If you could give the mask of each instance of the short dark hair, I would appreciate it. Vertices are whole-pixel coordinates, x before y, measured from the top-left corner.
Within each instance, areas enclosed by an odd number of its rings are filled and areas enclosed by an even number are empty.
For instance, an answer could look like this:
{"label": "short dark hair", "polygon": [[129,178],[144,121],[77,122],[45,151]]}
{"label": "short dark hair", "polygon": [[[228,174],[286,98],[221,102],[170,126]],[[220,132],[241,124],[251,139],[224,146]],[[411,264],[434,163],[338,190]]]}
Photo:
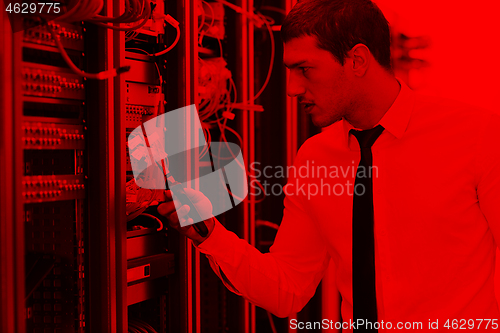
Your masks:
{"label": "short dark hair", "polygon": [[344,66],[348,51],[360,43],[366,45],[379,64],[387,70],[391,70],[390,32],[388,22],[379,8],[371,0],[303,0],[296,4],[286,17],[282,25],[281,32],[282,38],[285,43],[294,38],[310,35],[317,37],[318,47],[328,51]]}

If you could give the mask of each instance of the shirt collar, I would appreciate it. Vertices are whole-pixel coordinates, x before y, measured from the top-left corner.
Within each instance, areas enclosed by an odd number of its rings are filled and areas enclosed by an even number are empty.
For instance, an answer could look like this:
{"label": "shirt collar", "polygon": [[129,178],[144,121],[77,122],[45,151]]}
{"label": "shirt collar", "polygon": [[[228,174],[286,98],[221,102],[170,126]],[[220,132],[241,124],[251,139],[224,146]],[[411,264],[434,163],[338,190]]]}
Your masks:
{"label": "shirt collar", "polygon": [[[390,133],[395,137],[399,139],[403,136],[407,128],[413,108],[415,100],[415,93],[400,79],[396,77],[401,87],[400,91],[395,101],[377,125],[379,124],[383,126],[386,131]],[[349,145],[349,131],[354,128],[349,122],[344,119],[342,119],[346,145]]]}

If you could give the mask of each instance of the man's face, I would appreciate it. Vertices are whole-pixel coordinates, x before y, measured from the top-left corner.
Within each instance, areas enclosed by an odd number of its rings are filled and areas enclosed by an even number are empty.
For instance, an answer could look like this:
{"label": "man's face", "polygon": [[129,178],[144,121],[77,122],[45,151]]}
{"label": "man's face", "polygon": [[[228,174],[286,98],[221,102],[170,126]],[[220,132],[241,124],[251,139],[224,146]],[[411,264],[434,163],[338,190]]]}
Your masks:
{"label": "man's face", "polygon": [[291,40],[284,44],[284,64],[291,70],[287,87],[287,94],[292,97],[297,97],[305,112],[311,115],[313,123],[320,127],[326,127],[340,120],[353,109],[353,88],[346,76],[346,66],[339,63],[330,52],[319,48],[315,37],[309,36],[303,36]]}

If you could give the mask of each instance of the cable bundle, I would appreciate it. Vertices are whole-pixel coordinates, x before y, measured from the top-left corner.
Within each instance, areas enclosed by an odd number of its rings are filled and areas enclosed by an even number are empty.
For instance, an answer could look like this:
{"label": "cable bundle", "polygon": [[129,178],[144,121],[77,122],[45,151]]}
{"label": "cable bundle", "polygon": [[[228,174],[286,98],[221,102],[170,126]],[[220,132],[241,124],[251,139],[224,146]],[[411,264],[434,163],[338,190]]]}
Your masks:
{"label": "cable bundle", "polygon": [[[148,0],[125,0],[125,8],[124,13],[116,17],[112,17],[102,16],[98,14],[103,8],[103,0],[69,0],[65,7],[67,11],[56,19],[63,22],[75,22],[86,21],[108,29],[128,32],[127,40],[129,40],[137,35],[137,30],[144,26],[152,16],[154,8]],[[76,74],[88,78],[101,80],[111,78],[122,73],[127,72],[130,68],[126,66],[105,71],[95,74],[85,72],[81,70],[71,61],[60,40],[59,34],[54,28],[54,24],[49,23],[46,28],[51,34],[63,58],[72,71]],[[167,48],[151,56],[159,56],[164,54],[171,50],[178,42],[180,38],[180,32],[179,23],[169,15],[165,15],[162,13],[157,13],[156,17],[164,20],[174,27],[177,32],[175,41]],[[56,18],[52,16],[44,16],[42,20],[50,20]],[[120,27],[112,24],[122,24]]]}
{"label": "cable bundle", "polygon": [[[125,12],[117,17],[108,17],[99,15],[104,5],[103,0],[69,0],[64,8],[66,8],[66,12],[58,17],[53,17],[62,22],[69,22],[69,23],[82,21],[93,22],[97,24],[101,23],[104,27],[113,29],[118,28],[103,23],[126,24],[131,24],[139,22],[142,24],[144,19],[148,19],[152,9],[148,0],[125,0]],[[136,26],[124,28],[130,30],[140,28]]]}
{"label": "cable bundle", "polygon": [[198,89],[200,102],[199,105],[199,115],[201,122],[205,121],[210,117],[223,108],[229,103],[230,93],[227,87],[231,88],[231,72],[226,67],[226,61],[220,57],[219,58],[207,59],[204,60],[199,57],[199,66]]}
{"label": "cable bundle", "polygon": [[[269,82],[274,62],[275,52],[275,45],[274,36],[270,25],[274,23],[272,19],[259,13],[248,12],[237,6],[223,0],[216,0],[216,1],[249,18],[259,27],[265,26],[270,36],[271,48],[271,54],[268,72],[265,80],[262,86],[256,94],[246,101],[242,103],[236,103],[237,99],[237,93],[235,84],[228,69],[226,67],[226,62],[222,57],[223,53],[221,40],[217,38],[220,50],[220,57],[209,59],[203,59],[199,58],[199,67],[198,90],[199,94],[197,103],[199,112],[200,119],[207,144],[200,153],[200,158],[206,155],[210,148],[211,141],[210,128],[216,123],[220,131],[220,136],[219,141],[224,142],[232,157],[221,157],[221,146],[219,144],[218,159],[233,159],[239,164],[240,168],[245,169],[245,166],[239,163],[233,151],[231,151],[226,135],[226,130],[235,135],[239,142],[240,148],[244,142],[239,134],[233,129],[227,126],[228,119],[234,119],[235,115],[232,112],[234,108],[244,108],[249,105],[259,97],[267,86]],[[215,19],[214,9],[211,4],[203,0],[199,4],[201,18],[201,22],[198,27],[198,42],[201,47],[203,40],[206,33],[214,27]],[[206,15],[204,10],[205,6],[209,11],[210,23],[207,23]],[[264,191],[262,184],[256,179],[257,185]],[[231,193],[236,198],[242,202],[243,198],[240,198]],[[265,199],[261,197],[256,203],[263,201]]]}

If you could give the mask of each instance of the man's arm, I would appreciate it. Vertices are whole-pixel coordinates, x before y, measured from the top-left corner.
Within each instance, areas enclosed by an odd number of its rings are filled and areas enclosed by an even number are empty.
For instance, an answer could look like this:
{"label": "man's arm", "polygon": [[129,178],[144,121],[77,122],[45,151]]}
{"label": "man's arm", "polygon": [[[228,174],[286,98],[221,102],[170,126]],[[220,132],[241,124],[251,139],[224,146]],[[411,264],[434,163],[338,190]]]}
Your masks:
{"label": "man's arm", "polygon": [[233,233],[227,230],[217,221],[211,235],[198,248],[210,258],[212,267],[230,290],[244,297],[253,303],[268,310],[278,316],[285,317],[294,312],[300,311],[313,295],[328,265],[330,258],[327,252],[325,244],[306,214],[295,205],[292,198],[286,198],[285,203],[284,217],[273,245],[269,253],[263,254],[245,241],[240,239]]}

